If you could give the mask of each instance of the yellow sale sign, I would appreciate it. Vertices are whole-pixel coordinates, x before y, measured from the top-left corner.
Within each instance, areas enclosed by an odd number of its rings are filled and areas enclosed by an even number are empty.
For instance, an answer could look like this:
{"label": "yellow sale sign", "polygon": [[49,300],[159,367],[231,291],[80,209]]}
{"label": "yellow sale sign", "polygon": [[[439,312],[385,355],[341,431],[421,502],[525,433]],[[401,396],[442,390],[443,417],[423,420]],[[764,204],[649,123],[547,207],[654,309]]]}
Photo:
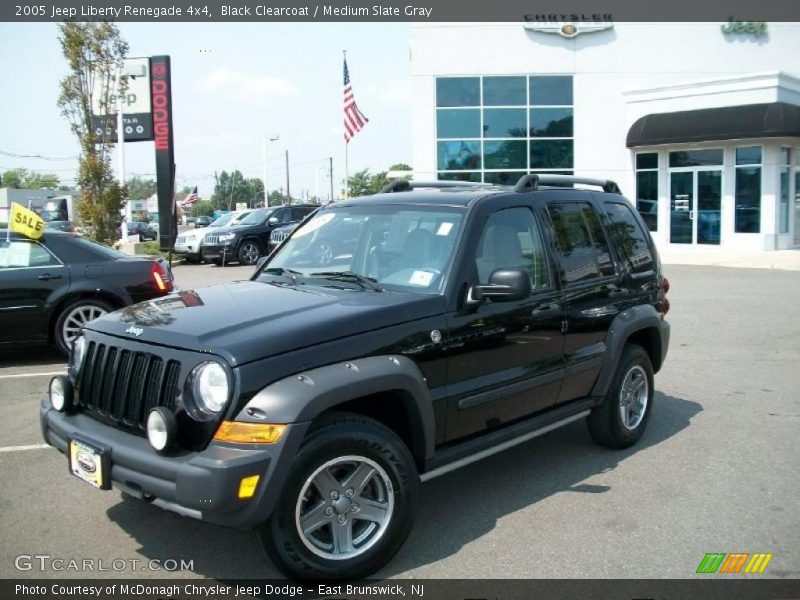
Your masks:
{"label": "yellow sale sign", "polygon": [[37,239],[41,237],[45,230],[45,223],[36,213],[28,209],[17,203],[12,203],[10,221],[10,227],[11,231],[18,232],[30,238]]}

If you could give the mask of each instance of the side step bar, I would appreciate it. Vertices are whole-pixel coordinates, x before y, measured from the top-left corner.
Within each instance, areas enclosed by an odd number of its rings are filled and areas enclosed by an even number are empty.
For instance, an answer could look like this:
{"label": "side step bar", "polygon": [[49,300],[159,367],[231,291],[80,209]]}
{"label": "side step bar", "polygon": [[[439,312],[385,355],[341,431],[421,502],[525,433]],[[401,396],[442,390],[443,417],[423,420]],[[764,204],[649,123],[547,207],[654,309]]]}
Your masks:
{"label": "side step bar", "polygon": [[438,452],[429,463],[434,467],[420,475],[420,481],[425,482],[523,443],[589,415],[595,403],[593,399],[587,398],[553,410],[488,434],[483,435],[479,438],[465,442]]}

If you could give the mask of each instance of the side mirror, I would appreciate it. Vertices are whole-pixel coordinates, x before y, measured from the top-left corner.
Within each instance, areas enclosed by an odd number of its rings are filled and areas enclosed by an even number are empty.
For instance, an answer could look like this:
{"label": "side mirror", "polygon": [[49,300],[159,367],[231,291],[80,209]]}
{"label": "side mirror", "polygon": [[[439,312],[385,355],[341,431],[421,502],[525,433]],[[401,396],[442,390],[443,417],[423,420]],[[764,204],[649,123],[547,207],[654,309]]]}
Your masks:
{"label": "side mirror", "polygon": [[532,292],[532,288],[529,274],[523,269],[498,269],[491,273],[488,285],[479,285],[473,286],[469,289],[465,303],[467,307],[475,307],[483,303],[487,298],[497,302],[521,300],[528,297]]}
{"label": "side mirror", "polygon": [[256,264],[256,270],[262,269],[261,268],[268,259],[268,256],[263,256],[258,259],[258,260]]}
{"label": "side mirror", "polygon": [[269,225],[274,225],[278,224],[279,220],[275,216],[271,217],[267,221]]}

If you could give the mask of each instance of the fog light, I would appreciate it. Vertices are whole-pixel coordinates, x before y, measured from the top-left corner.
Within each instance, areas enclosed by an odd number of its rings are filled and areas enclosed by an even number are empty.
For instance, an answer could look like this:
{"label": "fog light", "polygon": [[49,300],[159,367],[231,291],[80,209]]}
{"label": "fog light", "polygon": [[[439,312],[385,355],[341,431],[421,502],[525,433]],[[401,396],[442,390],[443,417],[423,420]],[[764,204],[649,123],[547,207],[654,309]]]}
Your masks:
{"label": "fog light", "polygon": [[53,407],[58,411],[65,412],[71,408],[72,402],[72,386],[70,381],[67,376],[59,375],[52,379],[49,386],[50,400]]}
{"label": "fog light", "polygon": [[151,410],[148,414],[146,425],[146,431],[148,440],[152,447],[159,452],[167,450],[175,441],[176,437],[177,427],[174,415],[170,411],[163,407],[158,407]]}
{"label": "fog light", "polygon": [[247,477],[242,478],[240,484],[238,492],[238,499],[248,499],[253,497],[260,478],[259,474]]}

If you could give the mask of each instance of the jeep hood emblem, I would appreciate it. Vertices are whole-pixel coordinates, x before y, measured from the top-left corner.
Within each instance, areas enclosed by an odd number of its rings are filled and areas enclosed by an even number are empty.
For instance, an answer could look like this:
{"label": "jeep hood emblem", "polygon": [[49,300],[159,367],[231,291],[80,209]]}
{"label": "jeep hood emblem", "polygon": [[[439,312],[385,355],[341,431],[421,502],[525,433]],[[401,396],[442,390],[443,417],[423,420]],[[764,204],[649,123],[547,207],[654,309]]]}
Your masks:
{"label": "jeep hood emblem", "polygon": [[143,328],[137,327],[134,325],[132,325],[126,329],[125,333],[131,334],[135,336],[141,336],[143,332]]}

